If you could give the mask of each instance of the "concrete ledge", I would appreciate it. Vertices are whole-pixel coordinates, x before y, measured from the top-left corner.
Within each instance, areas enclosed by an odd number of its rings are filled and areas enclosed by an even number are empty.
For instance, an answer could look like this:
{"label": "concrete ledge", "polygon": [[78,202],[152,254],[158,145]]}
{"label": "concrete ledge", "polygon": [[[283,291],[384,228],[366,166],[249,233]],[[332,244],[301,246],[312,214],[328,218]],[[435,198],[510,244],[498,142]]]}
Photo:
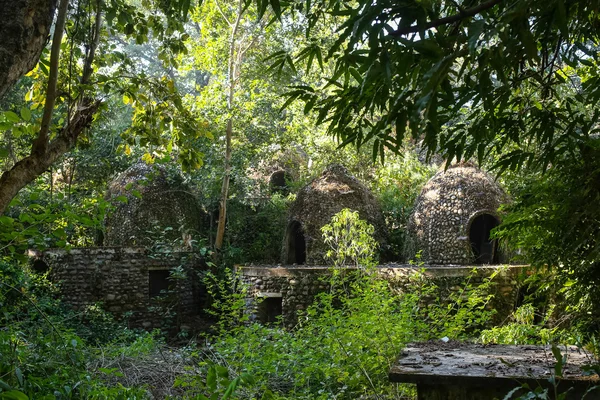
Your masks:
{"label": "concrete ledge", "polygon": [[[418,272],[423,270],[425,274],[438,277],[456,277],[465,276],[469,274],[471,270],[475,269],[479,272],[483,272],[490,274],[496,271],[504,269],[517,272],[523,271],[527,269],[529,265],[479,265],[469,266],[447,265],[429,265],[417,266],[410,264],[397,264],[383,264],[376,267],[379,272],[395,275],[405,275]],[[236,265],[235,269],[240,272],[243,276],[271,276],[288,277],[301,276],[308,273],[325,273],[332,267],[320,265],[283,265]],[[348,267],[345,269],[352,270],[358,269],[355,267]]]}

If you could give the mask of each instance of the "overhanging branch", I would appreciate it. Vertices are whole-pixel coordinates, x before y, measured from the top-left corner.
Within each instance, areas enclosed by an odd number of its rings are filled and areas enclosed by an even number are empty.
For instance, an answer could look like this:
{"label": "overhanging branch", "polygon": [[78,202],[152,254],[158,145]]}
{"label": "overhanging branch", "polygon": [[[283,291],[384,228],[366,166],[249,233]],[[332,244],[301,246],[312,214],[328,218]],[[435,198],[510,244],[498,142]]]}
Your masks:
{"label": "overhanging branch", "polygon": [[411,33],[416,33],[422,30],[426,30],[453,23],[476,15],[495,6],[504,0],[489,0],[489,1],[482,3],[477,6],[462,11],[457,14],[438,19],[427,23],[424,26],[420,25],[414,25],[398,29],[390,33],[390,35],[395,37],[405,35]]}

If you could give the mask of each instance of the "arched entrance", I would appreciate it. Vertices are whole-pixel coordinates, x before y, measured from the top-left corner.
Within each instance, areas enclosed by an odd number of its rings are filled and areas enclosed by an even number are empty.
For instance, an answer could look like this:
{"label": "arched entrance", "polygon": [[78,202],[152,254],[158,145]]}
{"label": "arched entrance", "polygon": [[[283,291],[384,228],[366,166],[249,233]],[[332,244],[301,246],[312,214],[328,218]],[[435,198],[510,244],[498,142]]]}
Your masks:
{"label": "arched entrance", "polygon": [[291,177],[285,170],[280,170],[273,173],[270,178],[269,182],[269,186],[271,193],[277,193],[281,194],[285,196],[289,193],[289,184],[287,183],[291,181]]}
{"label": "arched entrance", "polygon": [[498,262],[497,240],[490,238],[490,233],[492,229],[499,225],[497,218],[489,214],[480,214],[472,220],[469,229],[469,239],[475,260],[475,263],[480,264],[493,264]]}
{"label": "arched entrance", "polygon": [[286,236],[287,256],[286,264],[296,264],[300,265],[306,263],[306,245],[303,230],[301,224],[297,221],[292,221],[288,227]]}

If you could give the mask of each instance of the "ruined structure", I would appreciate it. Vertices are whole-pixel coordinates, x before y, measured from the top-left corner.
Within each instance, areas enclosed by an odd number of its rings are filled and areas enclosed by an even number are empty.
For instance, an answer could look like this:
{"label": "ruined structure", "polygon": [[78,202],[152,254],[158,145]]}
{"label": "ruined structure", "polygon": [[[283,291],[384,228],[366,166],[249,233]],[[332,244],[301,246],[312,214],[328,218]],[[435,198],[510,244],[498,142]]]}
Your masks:
{"label": "ruined structure", "polygon": [[[205,301],[206,294],[198,274],[207,267],[198,253],[184,252],[153,253],[143,248],[104,247],[68,249],[51,249],[33,255],[33,268],[38,272],[48,272],[49,279],[58,284],[64,301],[76,310],[83,311],[99,303],[118,318],[127,320],[129,326],[144,328],[176,327],[177,323],[199,314]],[[178,321],[168,320],[175,317]],[[176,269],[176,275],[171,274]]]}
{"label": "ruined structure", "polygon": [[156,238],[152,236],[151,232],[156,232],[162,239],[173,240],[181,238],[183,232],[196,232],[200,230],[203,213],[195,197],[183,182],[181,177],[174,174],[169,174],[165,167],[157,165],[149,165],[144,162],[138,162],[119,175],[110,185],[107,196],[117,208],[107,216],[105,223],[105,231],[103,246],[151,246]]}
{"label": "ruined structure", "polygon": [[438,172],[422,189],[409,220],[405,253],[406,259],[414,259],[418,252],[422,251],[422,261],[430,265],[456,264],[460,265],[477,264],[496,264],[502,261],[496,240],[491,240],[490,231],[500,223],[498,207],[507,200],[507,196],[491,176],[471,163],[464,162],[450,166],[447,170]]}
{"label": "ruined structure", "polygon": [[381,248],[385,248],[387,237],[385,223],[381,209],[377,201],[371,192],[342,166],[334,164],[325,169],[322,175],[312,181],[298,192],[296,200],[291,207],[283,245],[282,260],[284,264],[304,264],[317,265],[326,263],[325,256],[327,247],[322,238],[321,228],[330,222],[332,217],[343,209],[348,208],[359,213],[361,218],[374,226],[375,230],[374,236]]}
{"label": "ruined structure", "polygon": [[[298,314],[308,308],[314,301],[318,294],[330,290],[327,277],[332,271],[326,266],[285,266],[249,265],[236,267],[241,280],[248,289],[246,293],[247,311],[253,320],[264,323],[271,323],[281,319],[284,327],[293,328],[298,321]],[[512,313],[519,301],[520,279],[528,267],[520,266],[486,266],[477,268],[475,272],[468,266],[439,266],[424,268],[424,280],[437,286],[437,292],[441,299],[449,299],[452,294],[457,295],[461,293],[466,282],[474,286],[479,284],[495,273],[494,284],[489,286],[489,294],[493,295],[487,308],[496,310],[494,322],[502,322]],[[392,288],[399,292],[405,291],[413,275],[420,272],[422,268],[417,266],[393,264],[377,266],[377,273],[384,279],[388,280]]]}

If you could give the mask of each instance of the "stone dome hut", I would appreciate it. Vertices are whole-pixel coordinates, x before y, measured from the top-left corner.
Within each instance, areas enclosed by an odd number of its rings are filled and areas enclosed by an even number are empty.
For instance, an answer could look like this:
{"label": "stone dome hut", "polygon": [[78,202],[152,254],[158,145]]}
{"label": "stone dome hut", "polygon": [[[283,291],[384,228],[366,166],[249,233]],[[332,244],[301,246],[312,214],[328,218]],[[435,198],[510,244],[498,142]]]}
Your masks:
{"label": "stone dome hut", "polygon": [[423,188],[416,202],[408,223],[408,231],[405,253],[406,259],[413,259],[418,251],[423,251],[421,260],[428,264],[456,264],[460,265],[475,264],[494,264],[502,261],[496,240],[490,240],[490,231],[500,223],[500,217],[497,210],[501,204],[507,200],[507,196],[494,179],[469,161],[452,165],[445,171],[441,171],[434,175]]}
{"label": "stone dome hut", "polygon": [[384,219],[380,206],[371,192],[342,166],[335,164],[327,167],[321,175],[313,180],[298,192],[296,200],[291,206],[283,246],[282,256],[284,264],[301,264],[320,265],[326,263],[325,254],[328,249],[327,245],[323,242],[321,228],[330,222],[332,217],[346,207],[359,212],[360,216],[375,227],[375,238],[383,249],[386,245],[387,233]]}
{"label": "stone dome hut", "polygon": [[169,174],[164,166],[147,164],[143,161],[135,164],[122,173],[110,183],[107,195],[116,209],[107,216],[105,223],[104,246],[145,246],[152,245],[153,238],[149,235],[147,231],[163,230],[170,227],[164,238],[170,240],[182,238],[182,233],[200,230],[203,213],[196,199],[179,175]]}

